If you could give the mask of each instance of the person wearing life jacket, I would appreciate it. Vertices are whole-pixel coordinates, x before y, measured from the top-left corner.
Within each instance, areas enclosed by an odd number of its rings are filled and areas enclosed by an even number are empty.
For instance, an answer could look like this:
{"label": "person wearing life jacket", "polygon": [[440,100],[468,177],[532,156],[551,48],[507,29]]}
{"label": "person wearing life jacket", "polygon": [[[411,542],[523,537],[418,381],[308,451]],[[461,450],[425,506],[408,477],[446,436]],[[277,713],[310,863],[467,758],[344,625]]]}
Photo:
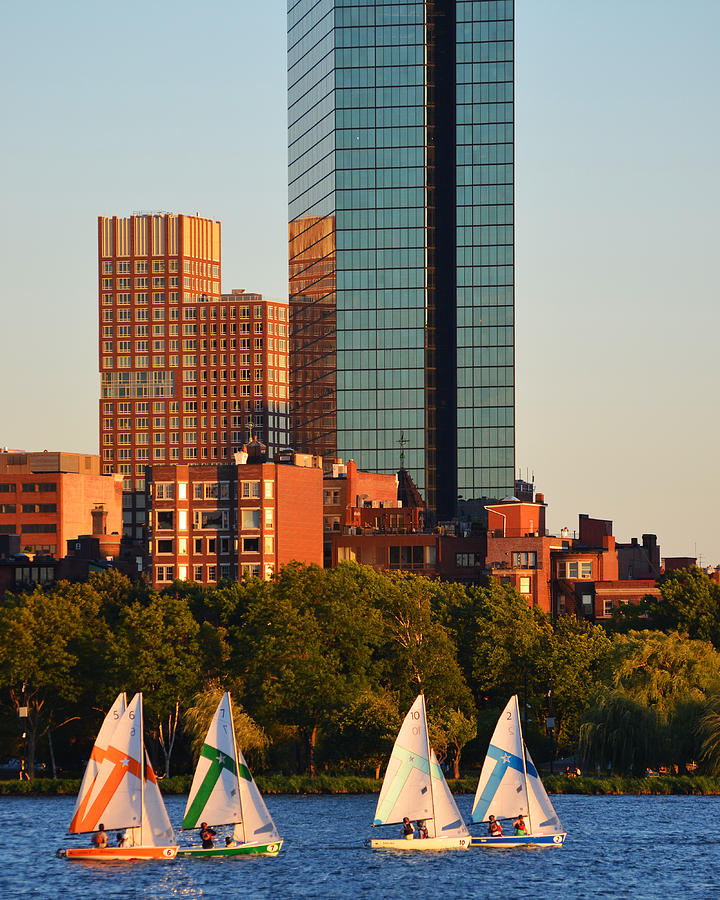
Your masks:
{"label": "person wearing life jacket", "polygon": [[203,849],[213,849],[214,845],[213,838],[216,836],[217,832],[208,826],[206,822],[201,822],[200,836]]}
{"label": "person wearing life jacket", "polygon": [[428,834],[428,829],[424,821],[418,820],[417,824],[419,837],[422,839],[427,839],[429,835]]}
{"label": "person wearing life jacket", "polygon": [[501,823],[498,821],[494,815],[490,815],[488,822],[488,834],[491,836],[502,836],[503,832]]}
{"label": "person wearing life jacket", "polygon": [[525,822],[522,814],[519,814],[516,820],[514,820],[512,824],[515,830],[515,836],[527,836],[527,830]]}
{"label": "person wearing life jacket", "polygon": [[104,828],[104,824],[100,823],[98,827],[98,832],[92,835],[92,842],[95,847],[100,848],[106,848],[108,844],[108,835]]}
{"label": "person wearing life jacket", "polygon": [[407,840],[414,839],[414,827],[407,816],[403,818],[403,827],[402,836]]}

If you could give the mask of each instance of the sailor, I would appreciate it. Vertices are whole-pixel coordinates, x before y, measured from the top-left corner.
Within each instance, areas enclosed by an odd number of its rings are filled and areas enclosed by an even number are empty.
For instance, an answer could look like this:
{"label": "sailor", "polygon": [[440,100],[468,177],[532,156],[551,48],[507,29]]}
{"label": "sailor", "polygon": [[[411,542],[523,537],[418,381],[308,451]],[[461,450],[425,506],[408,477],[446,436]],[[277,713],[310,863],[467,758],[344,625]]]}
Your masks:
{"label": "sailor", "polygon": [[527,831],[525,822],[522,814],[519,814],[512,824],[515,830],[515,834],[521,836],[527,835]]}
{"label": "sailor", "polygon": [[406,840],[414,839],[414,827],[407,816],[403,818],[403,829],[402,834]]}
{"label": "sailor", "polygon": [[422,839],[428,839],[428,829],[424,821],[418,820],[417,824],[419,836]]}
{"label": "sailor", "polygon": [[93,834],[92,841],[93,845],[98,848],[103,848],[107,847],[108,841],[108,836],[104,828],[104,824],[100,823],[98,827],[98,833]]}
{"label": "sailor", "polygon": [[116,841],[118,847],[129,847],[130,845],[129,836],[127,830],[122,830],[117,833]]}
{"label": "sailor", "polygon": [[201,822],[200,835],[202,843],[202,849],[213,849],[214,845],[213,838],[216,836],[217,832],[208,826],[207,822]]}
{"label": "sailor", "polygon": [[233,838],[232,836],[228,835],[225,838],[225,848],[233,848],[238,846],[237,842]]}
{"label": "sailor", "polygon": [[498,821],[494,815],[489,815],[488,834],[491,836],[502,836],[503,832],[501,823]]}

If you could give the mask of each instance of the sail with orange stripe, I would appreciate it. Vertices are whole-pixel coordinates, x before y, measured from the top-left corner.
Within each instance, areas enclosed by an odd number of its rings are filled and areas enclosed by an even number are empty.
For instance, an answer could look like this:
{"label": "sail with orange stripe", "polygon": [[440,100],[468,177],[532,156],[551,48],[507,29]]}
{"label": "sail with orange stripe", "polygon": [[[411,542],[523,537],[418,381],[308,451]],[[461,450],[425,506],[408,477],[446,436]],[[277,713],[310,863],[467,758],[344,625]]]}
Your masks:
{"label": "sail with orange stripe", "polygon": [[120,692],[116,699],[105,717],[92,749],[77,798],[69,830],[73,834],[81,830],[77,826],[84,818],[88,801],[102,762],[113,734],[126,709],[127,704],[125,692]]}

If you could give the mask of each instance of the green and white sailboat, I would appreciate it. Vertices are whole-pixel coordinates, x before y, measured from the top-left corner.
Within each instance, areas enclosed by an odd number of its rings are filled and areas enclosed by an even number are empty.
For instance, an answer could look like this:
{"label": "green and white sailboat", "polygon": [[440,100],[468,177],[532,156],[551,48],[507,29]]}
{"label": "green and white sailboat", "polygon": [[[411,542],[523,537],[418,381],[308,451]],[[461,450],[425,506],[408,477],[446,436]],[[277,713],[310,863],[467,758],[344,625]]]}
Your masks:
{"label": "green and white sailboat", "polygon": [[218,705],[200,753],[182,824],[183,830],[196,829],[205,821],[212,827],[233,825],[231,844],[208,848],[196,847],[179,849],[179,855],[199,857],[208,856],[277,855],[283,843],[237,744],[233,721],[230,695],[226,691]]}

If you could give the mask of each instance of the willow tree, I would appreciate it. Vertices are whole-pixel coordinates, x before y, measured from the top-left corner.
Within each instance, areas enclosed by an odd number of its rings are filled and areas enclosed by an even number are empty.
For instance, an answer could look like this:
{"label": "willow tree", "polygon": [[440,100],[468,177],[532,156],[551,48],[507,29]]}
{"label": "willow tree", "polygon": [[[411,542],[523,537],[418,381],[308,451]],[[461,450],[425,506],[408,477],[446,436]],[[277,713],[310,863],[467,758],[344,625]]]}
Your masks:
{"label": "willow tree", "polygon": [[652,631],[631,631],[627,635],[615,635],[605,663],[604,686],[597,692],[596,701],[580,731],[580,748],[586,760],[602,766],[609,764],[621,771],[642,771],[647,766],[666,764],[682,765],[693,760],[699,752],[697,737],[701,710],[720,685],[720,654],[707,642],[687,639],[678,635]]}
{"label": "willow tree", "polygon": [[[190,736],[193,755],[197,760],[200,755],[209,726],[225,691],[226,686],[214,681],[194,696],[189,707],[185,710],[184,717],[185,728]],[[233,699],[232,708],[233,722],[237,743],[243,754],[254,767],[261,762],[269,741],[264,729],[242,708],[239,702]]]}
{"label": "willow tree", "polygon": [[601,696],[580,729],[578,752],[585,766],[594,766],[603,771],[611,769],[621,773],[642,774],[649,765],[657,765],[658,719],[656,712],[618,691],[611,691]]}

